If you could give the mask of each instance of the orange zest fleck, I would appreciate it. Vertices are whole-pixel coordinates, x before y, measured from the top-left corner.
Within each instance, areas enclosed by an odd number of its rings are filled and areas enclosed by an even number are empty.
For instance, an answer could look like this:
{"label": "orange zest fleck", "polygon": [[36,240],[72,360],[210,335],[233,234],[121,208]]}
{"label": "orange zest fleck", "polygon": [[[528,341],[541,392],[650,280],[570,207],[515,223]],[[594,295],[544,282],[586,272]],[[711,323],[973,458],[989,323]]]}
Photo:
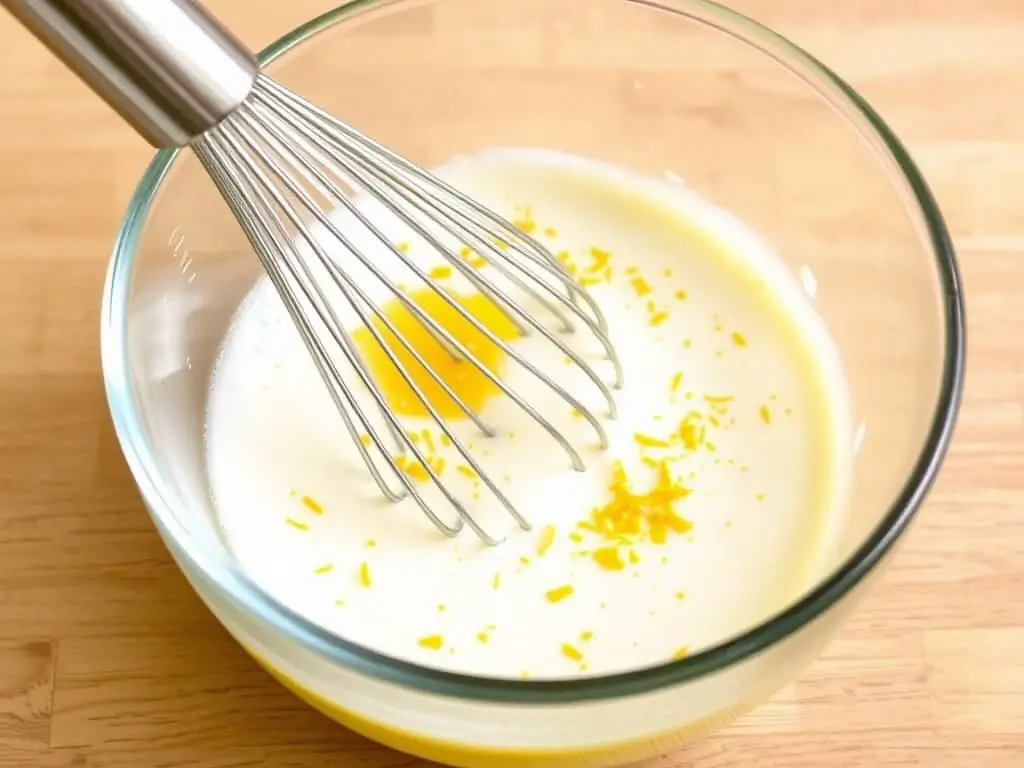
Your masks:
{"label": "orange zest fleck", "polygon": [[471,268],[479,268],[486,265],[487,261],[482,257],[477,255],[467,246],[463,246],[459,252],[459,257],[468,264]]}
{"label": "orange zest fleck", "polygon": [[526,234],[531,234],[536,230],[537,226],[532,214],[531,208],[527,207],[522,207],[519,213],[512,221],[513,226]]}
{"label": "orange zest fleck", "polygon": [[638,276],[631,279],[630,283],[638,297],[642,297],[651,293],[652,289],[648,282],[647,282],[642,276]]}
{"label": "orange zest fleck", "polygon": [[404,456],[399,456],[395,458],[395,463],[399,470],[418,483],[425,483],[430,480],[430,476],[426,469],[418,460]]}
{"label": "orange zest fleck", "polygon": [[420,647],[431,650],[440,650],[443,646],[444,641],[442,635],[428,635],[430,636],[421,637],[417,642]]}
{"label": "orange zest fleck", "polygon": [[615,571],[624,569],[625,564],[617,548],[613,547],[606,547],[595,550],[592,555],[592,558],[598,566],[605,570]]}
{"label": "orange zest fleck", "polygon": [[313,513],[318,515],[323,514],[323,509],[321,505],[308,495],[303,495],[301,498],[301,503]]}
{"label": "orange zest fleck", "polygon": [[677,433],[684,447],[688,450],[692,451],[697,450],[703,441],[703,428],[699,423],[699,416],[691,413],[684,417],[678,428]]}
{"label": "orange zest fleck", "polygon": [[555,527],[549,524],[544,526],[541,530],[537,546],[537,555],[541,556],[545,554],[554,542],[556,533]]}
{"label": "orange zest fleck", "polygon": [[548,591],[545,596],[548,601],[552,603],[558,603],[572,595],[574,592],[574,588],[570,585],[564,585]]}
{"label": "orange zest fleck", "polygon": [[591,262],[587,267],[587,271],[592,273],[599,272],[605,269],[608,265],[611,255],[610,253],[597,247],[590,247]]}
{"label": "orange zest fleck", "polygon": [[[668,532],[685,533],[692,528],[692,524],[674,512],[674,504],[690,495],[690,490],[672,478],[667,461],[662,461],[657,468],[655,481],[650,489],[640,492],[632,489],[621,463],[617,461],[613,467],[613,477],[608,489],[612,498],[604,505],[593,509],[589,518],[581,527],[617,544],[629,543],[646,537],[653,541]],[[595,561],[599,557],[595,551]]]}
{"label": "orange zest fleck", "polygon": [[580,662],[583,658],[583,654],[571,644],[563,643],[561,647],[561,651],[562,655],[574,661]]}
{"label": "orange zest fleck", "polygon": [[640,433],[635,433],[633,436],[635,442],[642,447],[659,448],[665,448],[672,447],[670,443],[664,440]]}

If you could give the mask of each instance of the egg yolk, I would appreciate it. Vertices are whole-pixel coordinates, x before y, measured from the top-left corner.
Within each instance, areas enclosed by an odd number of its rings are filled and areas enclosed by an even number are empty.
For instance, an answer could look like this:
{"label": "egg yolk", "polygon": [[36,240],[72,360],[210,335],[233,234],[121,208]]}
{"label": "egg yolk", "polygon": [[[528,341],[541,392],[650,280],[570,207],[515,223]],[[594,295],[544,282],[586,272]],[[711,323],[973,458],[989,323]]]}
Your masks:
{"label": "egg yolk", "polygon": [[[375,382],[391,408],[400,416],[429,418],[429,411],[388,357],[385,347],[393,354],[426,399],[443,419],[465,419],[465,413],[434,379],[431,370],[473,411],[477,411],[492,397],[500,392],[499,387],[491,381],[471,362],[460,358],[442,344],[428,328],[398,299],[391,299],[381,309],[398,333],[416,352],[430,369],[420,364],[378,317],[373,317],[371,322],[385,344],[379,343],[368,327],[357,328],[351,336]],[[469,352],[491,373],[499,376],[506,353],[447,302],[443,296],[430,288],[409,293],[408,298]],[[517,328],[487,296],[478,293],[463,295],[451,293],[451,297],[497,339],[509,342],[518,336]]]}

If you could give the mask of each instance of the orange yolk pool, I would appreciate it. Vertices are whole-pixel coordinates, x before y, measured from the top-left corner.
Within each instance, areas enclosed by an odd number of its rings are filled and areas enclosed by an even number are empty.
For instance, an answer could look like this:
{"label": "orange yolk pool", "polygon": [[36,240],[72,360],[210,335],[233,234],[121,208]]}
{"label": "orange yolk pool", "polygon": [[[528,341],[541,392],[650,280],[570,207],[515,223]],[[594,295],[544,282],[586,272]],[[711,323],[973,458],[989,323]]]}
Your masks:
{"label": "orange yolk pool", "polygon": [[[501,390],[472,363],[455,357],[411,311],[396,298],[384,304],[382,311],[397,331],[426,363],[425,369],[377,316],[371,322],[384,341],[383,347],[366,326],[353,331],[353,340],[378,387],[393,410],[403,417],[430,418],[427,407],[404,379],[399,370],[388,357],[385,346],[395,357],[426,399],[444,419],[465,419],[465,413],[434,379],[431,370],[473,411],[479,411],[486,402]],[[489,372],[499,376],[506,353],[447,302],[443,296],[430,288],[409,293],[409,299],[477,359]],[[496,338],[504,342],[514,340],[519,335],[515,325],[490,299],[479,293],[464,295],[452,293],[451,297]]]}

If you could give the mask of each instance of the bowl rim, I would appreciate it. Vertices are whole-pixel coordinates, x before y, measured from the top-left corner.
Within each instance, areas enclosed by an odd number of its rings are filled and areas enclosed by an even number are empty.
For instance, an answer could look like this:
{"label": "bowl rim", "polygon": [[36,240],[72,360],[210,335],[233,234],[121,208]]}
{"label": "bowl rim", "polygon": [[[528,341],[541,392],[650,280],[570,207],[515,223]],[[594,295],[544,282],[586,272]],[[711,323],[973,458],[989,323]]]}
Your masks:
{"label": "bowl rim", "polygon": [[[696,20],[757,49],[806,81],[796,67],[801,66],[821,80],[809,85],[847,107],[860,124],[863,137],[874,139],[903,176],[901,180],[916,202],[935,261],[942,297],[944,321],[944,356],[935,410],[919,455],[905,483],[880,522],[860,546],[824,580],[789,607],[740,634],[683,659],[617,674],[566,680],[514,680],[443,671],[387,656],[322,629],[264,592],[223,558],[211,554],[190,537],[173,513],[147,439],[140,426],[130,381],[126,339],[127,301],[137,245],[154,198],[180,150],[160,149],[145,171],[131,199],[116,236],[104,286],[100,324],[102,373],[114,428],[126,460],[149,514],[169,549],[216,592],[240,610],[268,622],[292,640],[328,660],[371,677],[430,693],[466,699],[507,703],[560,703],[590,701],[643,694],[712,674],[765,651],[815,621],[863,580],[894,546],[909,525],[931,487],[948,448],[961,401],[966,355],[965,311],[958,266],[951,238],[933,195],[908,152],[873,108],[848,84],[810,54],[763,25],[712,0],[622,0]],[[348,0],[293,29],[257,55],[264,66],[324,29],[366,11],[403,3],[413,5],[424,0]]]}

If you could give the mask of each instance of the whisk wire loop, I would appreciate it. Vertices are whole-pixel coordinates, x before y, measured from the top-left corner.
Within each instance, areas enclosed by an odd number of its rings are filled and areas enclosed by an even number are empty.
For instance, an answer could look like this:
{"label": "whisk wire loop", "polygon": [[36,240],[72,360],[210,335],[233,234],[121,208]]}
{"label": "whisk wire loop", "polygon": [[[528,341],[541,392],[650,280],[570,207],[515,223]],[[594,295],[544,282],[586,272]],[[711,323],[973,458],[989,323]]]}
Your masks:
{"label": "whisk wire loop", "polygon": [[[360,423],[375,443],[382,442],[382,438],[355,403],[348,389],[337,384],[341,376],[334,361],[303,311],[288,283],[281,265],[289,263],[270,256],[293,247],[279,220],[272,229],[253,202],[260,195],[215,137],[204,137],[201,141],[197,141],[194,150],[240,224],[288,312],[298,326],[299,335],[311,356],[332,400],[337,408],[368,469],[382,493],[393,502],[405,498],[405,491],[393,491],[370,458],[360,439],[350,411],[359,419]],[[315,301],[309,300],[323,323],[329,326],[329,321]],[[292,277],[303,291],[307,290],[300,276]]]}
{"label": "whisk wire loop", "polygon": [[[497,431],[461,397],[400,329],[350,270],[358,263],[458,362],[469,364],[564,448],[574,469],[586,468],[579,451],[553,423],[424,308],[380,264],[379,250],[391,256],[487,342],[567,403],[592,426],[601,447],[607,447],[608,437],[598,417],[564,386],[492,330],[437,281],[422,263],[390,240],[352,194],[360,190],[419,237],[496,308],[522,336],[537,333],[584,373],[606,401],[609,417],[615,417],[615,403],[608,385],[577,351],[557,334],[574,331],[576,319],[600,342],[615,371],[615,386],[621,386],[621,367],[597,304],[547,249],[471,199],[260,74],[248,100],[218,126],[192,142],[195,151],[241,225],[297,329],[369,473],[385,497],[393,501],[410,498],[442,534],[455,537],[467,525],[484,544],[497,545],[505,538],[486,529],[459,498],[391,407],[325,288],[337,291],[452,450],[523,531],[531,526],[426,394],[409,367],[416,367],[487,437]],[[442,519],[406,469],[414,461],[456,514],[453,520]],[[370,251],[358,245],[328,210],[341,208],[375,244]],[[380,414],[382,427],[375,424],[331,348],[338,350]],[[548,314],[561,330],[554,330],[493,281],[499,276]],[[494,274],[466,261],[451,241],[472,249]],[[412,360],[402,361],[392,341]]]}
{"label": "whisk wire loop", "polygon": [[[273,147],[279,159],[296,173],[303,171],[336,203],[344,207],[412,272],[493,344],[565,399],[590,422],[597,432],[602,448],[607,446],[607,437],[597,417],[567,390],[541,371],[519,352],[501,340],[453,298],[418,264],[394,246],[334,182],[308,158],[287,148],[288,137],[267,121],[260,121],[268,135],[268,144]],[[413,302],[369,259],[351,243],[335,224],[310,198],[283,169],[271,164],[271,170],[288,189],[301,200],[321,225],[380,280],[385,283],[396,298],[425,326],[451,346],[455,347],[460,357],[469,361],[485,376],[498,386],[534,419],[540,421],[548,432],[559,441],[570,455],[576,469],[584,469],[579,455],[557,430],[513,390],[509,389],[469,351],[457,344],[447,331]],[[611,416],[615,417],[614,400],[603,381],[573,350],[508,297],[502,299],[499,291],[489,280],[477,278],[485,294],[496,302],[505,301],[520,315],[527,318],[564,354],[583,369],[606,398]],[[469,266],[424,229],[421,234],[440,251],[447,254],[452,264],[477,276],[479,271]],[[339,270],[335,260],[327,259],[324,264],[334,276],[352,282]],[[250,135],[249,147],[253,152],[260,149]],[[468,416],[469,411],[459,398],[453,397]],[[437,377],[443,389],[450,391],[431,368],[431,375]]]}
{"label": "whisk wire loop", "polygon": [[[369,179],[361,176],[360,181],[381,197],[382,202],[389,203],[392,194],[397,195],[433,220],[446,222],[457,235],[493,266],[506,271],[505,264],[526,273],[526,261],[543,269],[558,280],[568,292],[569,298],[553,291],[553,287],[531,272],[526,274],[589,327],[604,347],[615,368],[616,388],[622,386],[622,369],[607,334],[606,322],[596,303],[577,285],[564,266],[538,243],[443,181],[424,172],[363,134],[268,80],[268,91],[281,97],[277,104],[258,88],[252,102],[276,109],[277,117],[287,122],[303,137],[311,139],[323,149],[324,144],[371,173]],[[540,301],[563,322],[569,322],[528,284],[518,283],[518,287]],[[596,320],[580,310],[575,301],[582,296]],[[516,244],[520,248],[510,253],[495,243]],[[380,186],[373,175],[384,176],[391,186]],[[483,232],[483,236],[457,218],[464,218]],[[447,197],[452,201],[449,206],[439,205],[437,199]],[[408,214],[403,210],[391,210],[404,219]],[[386,165],[394,160],[396,169]]]}
{"label": "whisk wire loop", "polygon": [[[523,321],[532,329],[539,332],[584,371],[605,398],[611,419],[616,415],[615,402],[607,386],[597,373],[580,359],[578,353],[506,294],[501,291],[485,276],[467,264],[427,228],[391,199],[387,189],[382,187],[379,182],[346,162],[350,158],[342,157],[337,160],[356,180],[360,185],[372,191],[380,202],[434,248],[445,256],[447,261],[469,280],[500,308],[504,307],[506,316],[515,323],[521,332],[525,330],[515,319]],[[307,171],[315,176],[335,202],[343,205],[386,245],[391,245],[387,240],[352,203],[342,191],[306,158],[298,156]],[[575,408],[584,415],[598,433],[602,446],[606,446],[607,440],[599,421],[564,389],[521,356],[491,337],[492,342],[497,343],[514,359],[556,391],[562,397],[570,400]],[[617,359],[609,341],[591,319],[580,313],[590,329],[599,339],[612,360],[617,366]],[[395,255],[422,280],[434,288],[438,288],[406,254],[395,251]],[[536,292],[515,278],[512,282],[539,300]],[[434,215],[435,223],[451,215],[440,208]],[[466,311],[446,295],[445,299],[461,315]],[[567,321],[549,304],[541,299],[541,303],[568,325]],[[488,243],[486,247],[504,256],[500,249]],[[476,324],[475,318],[466,316],[467,320]],[[557,297],[571,307],[562,295]],[[540,285],[544,284],[531,275]]]}
{"label": "whisk wire loop", "polygon": [[[298,127],[306,126],[319,130],[326,140],[345,149],[347,144],[361,147],[373,164],[384,172],[392,175],[400,186],[415,192],[418,187],[429,189],[437,199],[446,199],[451,207],[467,218],[493,240],[497,240],[518,246],[520,256],[526,256],[533,262],[543,265],[559,277],[564,286],[573,296],[584,300],[596,319],[602,333],[607,333],[607,323],[597,303],[574,281],[567,268],[531,237],[443,180],[425,171],[380,143],[268,78],[259,77],[266,80],[257,91],[255,98],[259,101],[264,93],[273,93],[281,103],[289,105],[303,120]],[[443,212],[445,206],[434,206]]]}
{"label": "whisk wire loop", "polygon": [[[569,455],[576,470],[585,469],[582,459],[569,441],[541,414],[513,389],[509,388],[463,344],[413,301],[369,259],[353,246],[333,221],[316,206],[306,193],[282,169],[273,169],[281,182],[310,208],[318,222],[381,281],[416,319],[453,350],[458,359],[472,364],[484,377],[501,389],[521,408],[559,442]],[[354,291],[393,335],[396,340],[437,383],[442,390],[487,436],[494,436],[495,430],[485,424],[401,334],[384,312],[333,259],[323,255],[320,261],[351,301],[350,291]],[[464,319],[470,322],[493,344],[514,359],[521,360],[527,368],[542,378],[546,378],[517,351],[502,341],[489,329],[482,325],[460,304],[449,296],[428,273],[393,246],[329,179],[317,177],[336,200],[347,208],[424,282]],[[429,401],[422,396],[406,369],[399,362],[363,310],[359,302],[352,302],[361,319],[405,382],[414,392],[448,438],[457,443],[444,420],[436,415]],[[563,388],[552,382],[553,388],[591,421],[599,431],[603,446],[607,442],[600,424],[595,416]],[[309,161],[298,155],[289,156],[284,147],[278,144],[281,160],[289,165],[297,161],[305,166]],[[246,142],[253,151],[257,148],[251,133],[242,133],[247,137]],[[315,167],[309,165],[305,168],[316,176],[320,173]],[[320,245],[311,244],[316,250],[320,255]]]}
{"label": "whisk wire loop", "polygon": [[[227,131],[223,137],[228,152],[218,152],[216,142],[212,142],[213,156],[241,178],[248,196],[241,194],[241,201],[258,200],[267,207],[263,217],[245,217],[243,224],[255,225],[253,233],[257,242],[261,242],[259,235],[272,232],[265,222],[272,221],[277,232],[270,235],[271,241],[285,253],[292,251],[300,270],[289,268],[289,275],[298,284],[319,318],[331,330],[331,334],[340,344],[343,353],[376,402],[393,435],[398,435],[400,454],[410,450],[460,517],[454,524],[447,523],[438,516],[387,451],[382,448],[382,440],[365,414],[290,291],[279,267],[275,265],[267,271],[276,276],[286,298],[286,306],[299,314],[298,322],[304,337],[310,336],[317,351],[314,358],[334,393],[340,389],[347,406],[353,410],[375,447],[385,459],[389,468],[404,489],[401,493],[393,492],[383,479],[354,429],[348,430],[358,444],[366,464],[374,474],[379,486],[390,491],[387,495],[395,501],[410,496],[437,528],[448,536],[456,536],[467,521],[486,544],[497,544],[501,541],[483,531],[468,514],[459,500],[442,482],[419,447],[401,430],[401,426],[388,408],[385,400],[360,359],[349,336],[337,322],[333,310],[286,232],[284,224],[271,204],[268,194],[286,211],[292,210],[257,167],[247,167],[235,161],[239,147]],[[352,425],[346,409],[341,406],[346,423]],[[311,245],[315,245],[307,233],[305,239]]]}

